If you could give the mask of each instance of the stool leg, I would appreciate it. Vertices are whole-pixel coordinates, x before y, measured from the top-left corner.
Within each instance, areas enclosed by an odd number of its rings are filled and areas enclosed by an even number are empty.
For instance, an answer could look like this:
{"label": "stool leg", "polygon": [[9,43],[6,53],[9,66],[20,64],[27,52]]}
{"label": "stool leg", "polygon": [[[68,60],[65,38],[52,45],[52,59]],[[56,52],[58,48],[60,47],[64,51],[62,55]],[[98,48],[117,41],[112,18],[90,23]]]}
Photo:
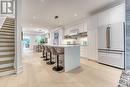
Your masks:
{"label": "stool leg", "polygon": [[52,53],[50,51],[50,61],[46,63],[49,65],[51,65],[55,63],[56,62],[52,61]]}
{"label": "stool leg", "polygon": [[50,59],[47,59],[47,51],[46,54],[46,58],[42,60],[47,61]]}
{"label": "stool leg", "polygon": [[57,55],[57,67],[59,67],[59,55]]}
{"label": "stool leg", "polygon": [[41,58],[45,58],[46,57],[44,53],[44,51],[43,49],[42,56]]}
{"label": "stool leg", "polygon": [[63,67],[59,65],[59,55],[57,55],[57,66],[53,67],[54,72],[55,71],[59,71],[63,70]]}

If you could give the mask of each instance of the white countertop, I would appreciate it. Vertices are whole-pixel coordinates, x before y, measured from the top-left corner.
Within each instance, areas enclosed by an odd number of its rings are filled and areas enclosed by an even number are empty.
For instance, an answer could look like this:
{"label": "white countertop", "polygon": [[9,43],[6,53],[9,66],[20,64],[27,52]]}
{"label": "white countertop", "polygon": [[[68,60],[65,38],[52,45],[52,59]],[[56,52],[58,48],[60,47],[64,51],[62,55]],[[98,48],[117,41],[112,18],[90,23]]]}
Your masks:
{"label": "white countertop", "polygon": [[45,44],[43,45],[47,46],[60,47],[64,47],[62,48],[71,47],[76,47],[81,45],[55,45],[49,44]]}
{"label": "white countertop", "polygon": [[64,72],[67,72],[77,68],[80,67],[80,45],[65,45],[63,44],[59,45],[47,44],[43,44],[46,46],[56,47],[59,48],[57,47],[61,48],[59,47],[64,48],[64,54],[63,55],[65,56],[61,56],[65,59],[63,59],[64,61],[63,60],[64,65],[63,63],[64,67]]}

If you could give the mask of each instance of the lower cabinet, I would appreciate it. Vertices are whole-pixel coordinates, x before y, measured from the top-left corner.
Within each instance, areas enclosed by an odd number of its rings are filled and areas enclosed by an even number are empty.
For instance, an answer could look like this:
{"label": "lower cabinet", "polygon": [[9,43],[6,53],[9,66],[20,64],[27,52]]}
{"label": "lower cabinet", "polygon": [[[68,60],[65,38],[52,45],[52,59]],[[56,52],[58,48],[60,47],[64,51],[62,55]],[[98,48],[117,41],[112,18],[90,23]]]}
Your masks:
{"label": "lower cabinet", "polygon": [[87,46],[80,46],[80,57],[87,58]]}
{"label": "lower cabinet", "polygon": [[107,62],[107,58],[108,60],[107,56],[108,57],[106,52],[98,52],[98,61],[99,63],[103,63],[106,64]]}
{"label": "lower cabinet", "polygon": [[109,58],[108,62],[109,64],[120,68],[124,68],[124,53],[122,52],[118,53],[108,53],[108,58]]}
{"label": "lower cabinet", "polygon": [[124,68],[124,52],[98,52],[98,62],[101,63],[109,65],[120,68]]}

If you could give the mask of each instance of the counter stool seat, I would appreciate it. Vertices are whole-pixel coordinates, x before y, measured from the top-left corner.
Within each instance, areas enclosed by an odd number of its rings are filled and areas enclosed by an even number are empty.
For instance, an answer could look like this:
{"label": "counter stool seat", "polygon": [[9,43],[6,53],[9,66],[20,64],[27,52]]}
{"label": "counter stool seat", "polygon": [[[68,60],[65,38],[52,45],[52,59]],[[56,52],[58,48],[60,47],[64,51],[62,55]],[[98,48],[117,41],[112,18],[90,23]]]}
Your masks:
{"label": "counter stool seat", "polygon": [[47,57],[47,53],[48,55],[47,50],[47,46],[44,46],[46,55],[45,57],[46,58],[42,60],[44,61],[48,61],[49,59]]}
{"label": "counter stool seat", "polygon": [[63,66],[60,66],[59,63],[59,56],[64,54],[64,51],[62,51],[58,52],[53,46],[52,49],[53,55],[56,55],[57,57],[57,63],[56,61],[57,65],[52,68],[54,71],[59,71],[63,70]]}
{"label": "counter stool seat", "polygon": [[44,45],[41,45],[42,49],[42,57],[40,58],[45,58],[46,57],[45,53],[45,49]]}
{"label": "counter stool seat", "polygon": [[[54,63],[56,62],[52,61],[52,58],[51,47],[47,47],[46,45],[46,49],[47,53],[51,54],[50,55],[50,59],[48,60],[51,60],[47,62],[48,65],[56,64]],[[47,56],[47,55],[46,54],[46,56]]]}

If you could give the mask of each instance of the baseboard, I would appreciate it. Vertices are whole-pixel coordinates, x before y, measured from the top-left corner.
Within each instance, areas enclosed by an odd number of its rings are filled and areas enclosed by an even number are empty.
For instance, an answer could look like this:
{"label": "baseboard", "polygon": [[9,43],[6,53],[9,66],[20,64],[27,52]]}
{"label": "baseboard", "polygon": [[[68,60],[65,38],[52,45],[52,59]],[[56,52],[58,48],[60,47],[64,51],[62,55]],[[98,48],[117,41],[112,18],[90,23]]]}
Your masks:
{"label": "baseboard", "polygon": [[19,67],[16,69],[16,74],[18,74],[22,72],[23,72],[23,65]]}
{"label": "baseboard", "polygon": [[11,71],[2,72],[0,73],[0,77],[12,75],[15,75],[15,70],[9,70]]}
{"label": "baseboard", "polygon": [[80,58],[87,59],[88,59],[88,58],[80,56]]}
{"label": "baseboard", "polygon": [[89,59],[87,60],[90,61],[98,63],[98,61],[97,60]]}
{"label": "baseboard", "polygon": [[84,57],[80,57],[89,61],[90,61],[98,63],[98,61],[93,59],[91,59]]}

